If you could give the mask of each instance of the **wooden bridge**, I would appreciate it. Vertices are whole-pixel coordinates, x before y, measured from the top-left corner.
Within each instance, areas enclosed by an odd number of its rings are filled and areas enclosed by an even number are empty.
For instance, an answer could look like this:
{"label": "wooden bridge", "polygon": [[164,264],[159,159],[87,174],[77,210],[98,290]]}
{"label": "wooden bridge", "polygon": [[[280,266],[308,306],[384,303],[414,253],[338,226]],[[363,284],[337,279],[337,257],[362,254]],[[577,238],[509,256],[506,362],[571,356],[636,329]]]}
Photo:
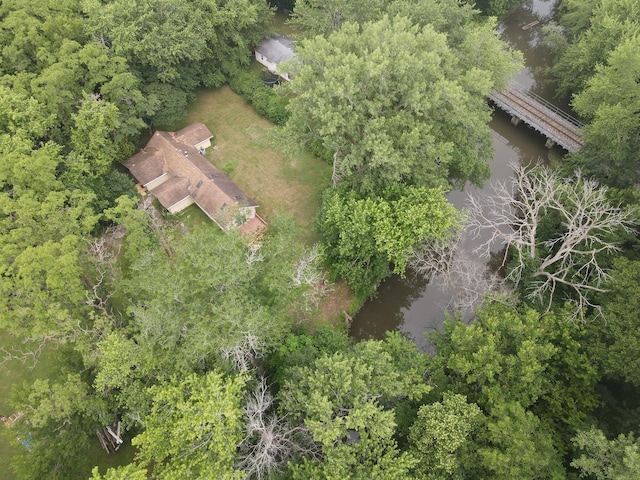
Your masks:
{"label": "wooden bridge", "polygon": [[494,105],[512,116],[511,122],[516,126],[522,121],[539,132],[547,138],[546,146],[550,148],[557,143],[570,152],[574,152],[580,149],[584,144],[581,131],[583,124],[577,120],[534,93],[526,90],[519,85],[510,84],[504,91],[493,90],[489,96]]}

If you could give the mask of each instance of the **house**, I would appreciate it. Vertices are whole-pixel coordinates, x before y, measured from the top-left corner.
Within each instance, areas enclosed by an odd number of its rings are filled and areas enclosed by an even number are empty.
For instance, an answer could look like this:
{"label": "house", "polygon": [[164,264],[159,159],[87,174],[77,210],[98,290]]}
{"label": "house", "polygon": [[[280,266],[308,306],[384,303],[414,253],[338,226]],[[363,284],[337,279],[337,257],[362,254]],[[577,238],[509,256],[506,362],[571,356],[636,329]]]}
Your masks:
{"label": "house", "polygon": [[265,39],[255,48],[255,57],[257,61],[263,65],[273,73],[276,73],[289,82],[291,79],[288,73],[278,72],[278,65],[296,56],[293,50],[293,39],[279,35],[269,38]]}
{"label": "house", "polygon": [[236,228],[243,233],[255,233],[266,228],[266,223],[256,212],[257,204],[236,186],[229,177],[214,166],[202,155],[211,145],[212,134],[204,124],[196,122],[177,132],[156,131],[142,150],[123,163],[140,184],[150,193],[172,214],[180,211],[194,203],[212,220],[224,230]]}

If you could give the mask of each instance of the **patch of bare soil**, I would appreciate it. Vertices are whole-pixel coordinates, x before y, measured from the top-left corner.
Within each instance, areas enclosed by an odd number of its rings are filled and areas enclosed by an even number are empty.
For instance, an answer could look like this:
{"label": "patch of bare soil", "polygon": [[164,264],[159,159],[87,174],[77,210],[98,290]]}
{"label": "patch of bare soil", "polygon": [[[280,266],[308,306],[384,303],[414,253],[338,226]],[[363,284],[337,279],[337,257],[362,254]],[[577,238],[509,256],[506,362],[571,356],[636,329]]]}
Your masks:
{"label": "patch of bare soil", "polygon": [[342,326],[349,327],[351,320],[351,316],[355,313],[352,311],[355,299],[352,293],[344,281],[340,281],[332,286],[328,292],[321,300],[318,307],[318,322],[326,324],[332,324],[336,326]]}

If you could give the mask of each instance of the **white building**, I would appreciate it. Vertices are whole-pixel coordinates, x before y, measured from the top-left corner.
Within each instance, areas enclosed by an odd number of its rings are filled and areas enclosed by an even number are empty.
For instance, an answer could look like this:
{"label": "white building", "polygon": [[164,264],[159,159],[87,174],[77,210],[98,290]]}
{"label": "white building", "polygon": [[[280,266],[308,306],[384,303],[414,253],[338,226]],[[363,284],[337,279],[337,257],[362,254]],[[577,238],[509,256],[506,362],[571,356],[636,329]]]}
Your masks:
{"label": "white building", "polygon": [[282,63],[295,57],[293,46],[293,39],[279,35],[265,39],[255,48],[255,57],[257,61],[263,65],[273,73],[278,74],[285,80],[290,81],[291,79],[288,73],[279,71],[278,67]]}

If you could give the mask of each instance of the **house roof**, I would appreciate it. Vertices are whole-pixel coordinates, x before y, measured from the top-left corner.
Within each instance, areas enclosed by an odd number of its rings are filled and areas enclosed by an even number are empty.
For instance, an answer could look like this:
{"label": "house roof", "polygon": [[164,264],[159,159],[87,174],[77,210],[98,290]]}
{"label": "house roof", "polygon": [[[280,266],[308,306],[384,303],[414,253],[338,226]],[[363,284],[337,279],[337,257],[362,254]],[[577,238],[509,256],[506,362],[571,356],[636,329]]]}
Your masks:
{"label": "house roof", "polygon": [[145,148],[128,159],[124,163],[131,173],[142,185],[146,185],[152,181],[162,176],[166,171],[164,165],[164,157],[160,151],[150,143]]}
{"label": "house roof", "polygon": [[191,124],[175,133],[175,138],[180,141],[188,145],[194,146],[213,137],[213,135],[203,123],[199,122],[195,122]]}
{"label": "house roof", "polygon": [[173,177],[168,180],[157,187],[153,189],[153,194],[160,202],[167,210],[177,203],[183,200],[189,196],[189,179],[180,177]]}
{"label": "house roof", "polygon": [[124,162],[134,177],[144,185],[166,173],[168,180],[150,190],[166,209],[189,196],[193,198],[196,204],[211,218],[217,222],[224,228],[232,219],[232,214],[242,207],[257,207],[256,203],[234,184],[230,178],[214,166],[191,145],[184,142],[185,137],[198,143],[212,135],[202,123],[193,128],[188,127],[176,133],[160,131],[155,132],[143,150]]}
{"label": "house roof", "polygon": [[294,57],[295,55],[292,45],[293,45],[293,39],[279,35],[277,35],[270,38],[264,39],[255,50],[265,56],[272,62],[278,64]]}

